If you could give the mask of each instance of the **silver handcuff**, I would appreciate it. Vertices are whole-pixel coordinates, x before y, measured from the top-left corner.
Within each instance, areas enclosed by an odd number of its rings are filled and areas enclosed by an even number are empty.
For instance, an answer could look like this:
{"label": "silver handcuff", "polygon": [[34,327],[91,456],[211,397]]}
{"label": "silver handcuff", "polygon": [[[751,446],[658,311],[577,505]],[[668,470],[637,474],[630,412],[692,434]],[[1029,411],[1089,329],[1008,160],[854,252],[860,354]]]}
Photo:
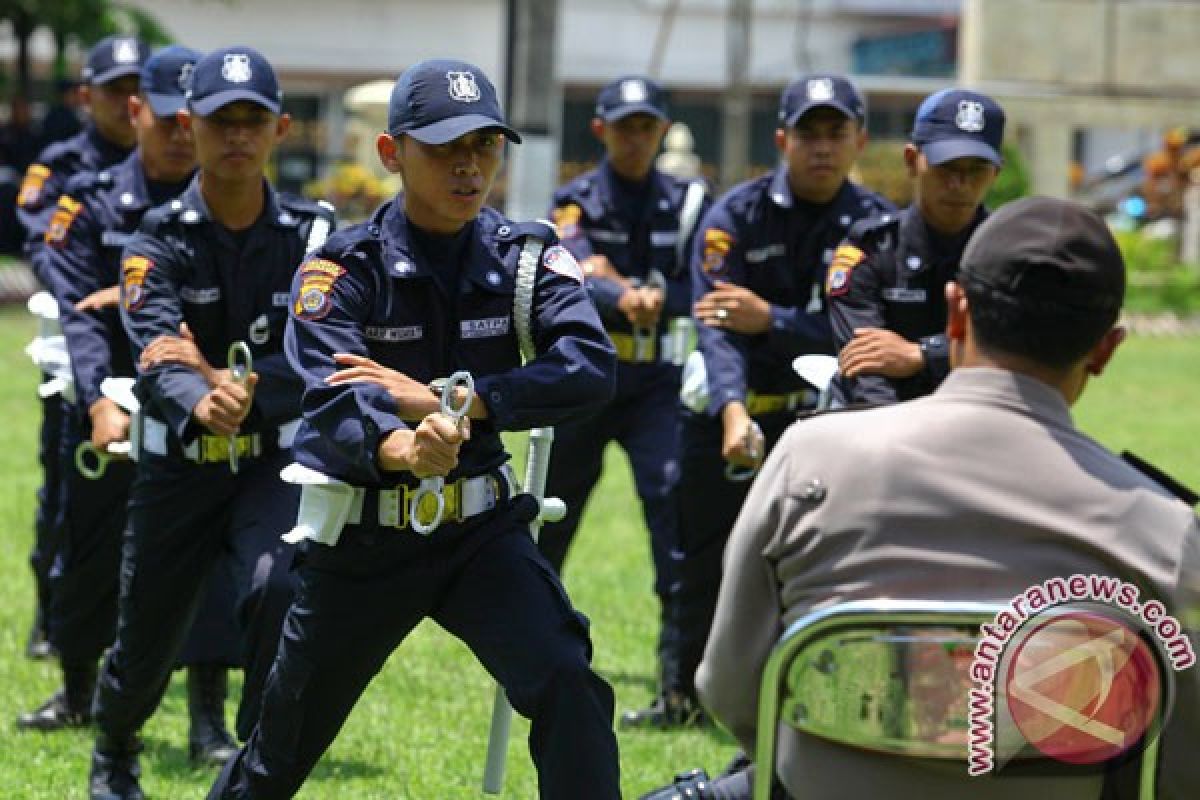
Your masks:
{"label": "silver handcuff", "polygon": [[[245,388],[248,384],[253,367],[253,358],[247,343],[238,339],[230,344],[227,354],[227,364],[233,381]],[[231,473],[236,475],[239,470],[239,463],[237,449],[237,431],[228,435],[229,443],[229,462]]]}
{"label": "silver handcuff", "polygon": [[83,441],[77,447],[74,454],[74,463],[80,474],[87,480],[97,480],[103,477],[110,461],[114,459],[123,460],[128,460],[132,449],[131,443],[127,441],[110,442],[104,449],[99,448],[90,441]]}
{"label": "silver handcuff", "polygon": [[[409,514],[410,525],[414,532],[423,535],[429,534],[439,526],[444,515],[445,507],[444,487],[445,481],[444,476],[432,476],[422,479],[418,488],[413,494],[410,501]],[[462,421],[468,414],[474,395],[475,386],[472,375],[466,371],[457,371],[446,380],[441,390],[440,411],[461,428]],[[424,522],[418,512],[430,496],[434,497],[435,511],[429,522]],[[465,389],[460,406],[455,407],[455,396],[459,388]]]}
{"label": "silver handcuff", "polygon": [[747,467],[730,463],[726,464],[724,473],[726,479],[732,482],[745,482],[753,478],[760,468],[763,455],[762,450],[765,446],[765,438],[761,428],[755,420],[750,418],[747,423],[743,438],[743,445],[748,457],[758,462],[755,466]]}

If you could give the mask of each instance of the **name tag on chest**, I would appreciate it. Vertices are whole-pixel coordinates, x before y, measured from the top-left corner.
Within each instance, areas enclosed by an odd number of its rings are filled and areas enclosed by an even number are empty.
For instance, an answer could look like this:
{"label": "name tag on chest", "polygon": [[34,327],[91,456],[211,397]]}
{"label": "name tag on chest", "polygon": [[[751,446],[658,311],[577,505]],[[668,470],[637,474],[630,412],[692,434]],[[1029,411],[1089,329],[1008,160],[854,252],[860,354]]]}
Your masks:
{"label": "name tag on chest", "polygon": [[650,235],[651,245],[654,247],[674,247],[678,242],[679,236],[678,231],[652,231]]}
{"label": "name tag on chest", "polygon": [[423,338],[423,326],[388,327],[380,326],[367,326],[364,332],[365,338],[370,341],[389,342],[397,342],[416,341]]}
{"label": "name tag on chest", "polygon": [[276,307],[285,307],[289,305],[290,298],[288,292],[276,292],[272,294],[272,305]]}
{"label": "name tag on chest", "polygon": [[493,337],[507,335],[510,328],[510,318],[506,316],[469,320],[462,320],[460,324],[461,339],[473,339]]}
{"label": "name tag on chest", "polygon": [[211,304],[219,301],[221,294],[219,287],[198,288],[185,286],[180,289],[180,297],[186,302],[196,304]]}
{"label": "name tag on chest", "polygon": [[107,230],[102,233],[101,241],[103,246],[107,247],[120,248],[124,247],[132,237],[133,235],[117,231]]}
{"label": "name tag on chest", "polygon": [[771,258],[785,255],[787,250],[786,245],[782,243],[774,243],[763,247],[745,251],[744,259],[746,263],[751,264],[762,263]]}
{"label": "name tag on chest", "polygon": [[927,295],[926,290],[922,289],[894,288],[887,288],[882,291],[884,299],[891,302],[904,303],[916,303],[925,302]]}

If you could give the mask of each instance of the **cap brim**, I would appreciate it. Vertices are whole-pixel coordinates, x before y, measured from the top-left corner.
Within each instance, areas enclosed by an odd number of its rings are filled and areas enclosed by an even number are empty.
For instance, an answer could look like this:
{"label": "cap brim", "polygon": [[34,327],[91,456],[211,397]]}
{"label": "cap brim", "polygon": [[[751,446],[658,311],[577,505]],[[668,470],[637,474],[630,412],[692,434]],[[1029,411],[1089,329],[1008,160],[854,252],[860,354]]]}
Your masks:
{"label": "cap brim", "polygon": [[516,143],[521,143],[521,137],[514,129],[488,116],[477,114],[469,114],[449,118],[416,129],[397,131],[426,144],[437,145],[444,144],[474,131],[489,128],[493,128],[502,131],[508,139]]}
{"label": "cap brim", "polygon": [[1003,166],[1003,160],[1001,156],[993,147],[977,139],[963,139],[940,140],[921,145],[920,149],[930,164],[937,166],[952,160],[963,158],[980,158],[988,161],[998,167]]}
{"label": "cap brim", "polygon": [[844,104],[833,100],[823,100],[806,103],[799,109],[791,114],[786,120],[787,127],[792,127],[796,125],[804,115],[815,109],[822,108],[829,108],[838,111],[849,118],[853,120],[859,121],[859,117],[854,111]]}
{"label": "cap brim", "polygon": [[99,85],[111,82],[120,78],[132,75],[140,76],[142,69],[141,63],[132,62],[128,64],[117,65],[101,73],[95,74],[85,80],[90,84],[95,85]]}
{"label": "cap brim", "polygon": [[280,103],[261,94],[248,89],[230,89],[190,102],[190,110],[201,116],[208,116],[221,108],[234,102],[243,100],[252,102],[265,108],[274,114],[278,114],[280,110]]}
{"label": "cap brim", "polygon": [[647,114],[664,121],[668,119],[667,115],[660,109],[648,103],[634,103],[620,106],[603,113],[600,117],[606,122],[613,122],[635,114]]}
{"label": "cap brim", "polygon": [[186,99],[183,95],[146,92],[145,96],[155,117],[170,117],[186,107]]}

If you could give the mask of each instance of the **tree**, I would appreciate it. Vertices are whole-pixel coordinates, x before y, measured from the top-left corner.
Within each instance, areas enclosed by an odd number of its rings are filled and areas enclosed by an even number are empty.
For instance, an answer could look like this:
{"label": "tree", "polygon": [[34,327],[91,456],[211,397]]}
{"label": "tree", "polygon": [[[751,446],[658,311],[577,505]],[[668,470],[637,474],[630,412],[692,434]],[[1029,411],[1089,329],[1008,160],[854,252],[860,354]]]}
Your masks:
{"label": "tree", "polygon": [[11,22],[18,45],[16,93],[29,98],[32,81],[29,53],[29,39],[37,29],[44,26],[50,29],[55,41],[54,79],[67,78],[66,48],[74,40],[84,49],[107,35],[122,33],[138,36],[152,44],[166,44],[172,37],[150,13],[117,0],[0,0],[0,18]]}

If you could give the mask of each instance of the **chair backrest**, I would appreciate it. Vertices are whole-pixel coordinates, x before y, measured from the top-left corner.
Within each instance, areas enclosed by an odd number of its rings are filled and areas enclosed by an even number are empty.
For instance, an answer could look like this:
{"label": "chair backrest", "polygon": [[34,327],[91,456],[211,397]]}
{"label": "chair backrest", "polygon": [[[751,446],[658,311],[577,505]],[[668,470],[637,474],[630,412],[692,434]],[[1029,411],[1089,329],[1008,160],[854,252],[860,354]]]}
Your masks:
{"label": "chair backrest", "polygon": [[[880,600],[844,602],[806,615],[789,626],[765,664],[761,683],[756,744],[754,800],[768,800],[776,768],[779,723],[836,743],[891,756],[962,762],[966,782],[970,731],[969,699],[975,684],[971,672],[983,624],[993,622],[1008,606],[988,603]],[[1140,798],[1152,798],[1158,750],[1155,736],[1140,753]],[[996,731],[994,713],[987,723]],[[1155,663],[1161,676],[1163,664]]]}

